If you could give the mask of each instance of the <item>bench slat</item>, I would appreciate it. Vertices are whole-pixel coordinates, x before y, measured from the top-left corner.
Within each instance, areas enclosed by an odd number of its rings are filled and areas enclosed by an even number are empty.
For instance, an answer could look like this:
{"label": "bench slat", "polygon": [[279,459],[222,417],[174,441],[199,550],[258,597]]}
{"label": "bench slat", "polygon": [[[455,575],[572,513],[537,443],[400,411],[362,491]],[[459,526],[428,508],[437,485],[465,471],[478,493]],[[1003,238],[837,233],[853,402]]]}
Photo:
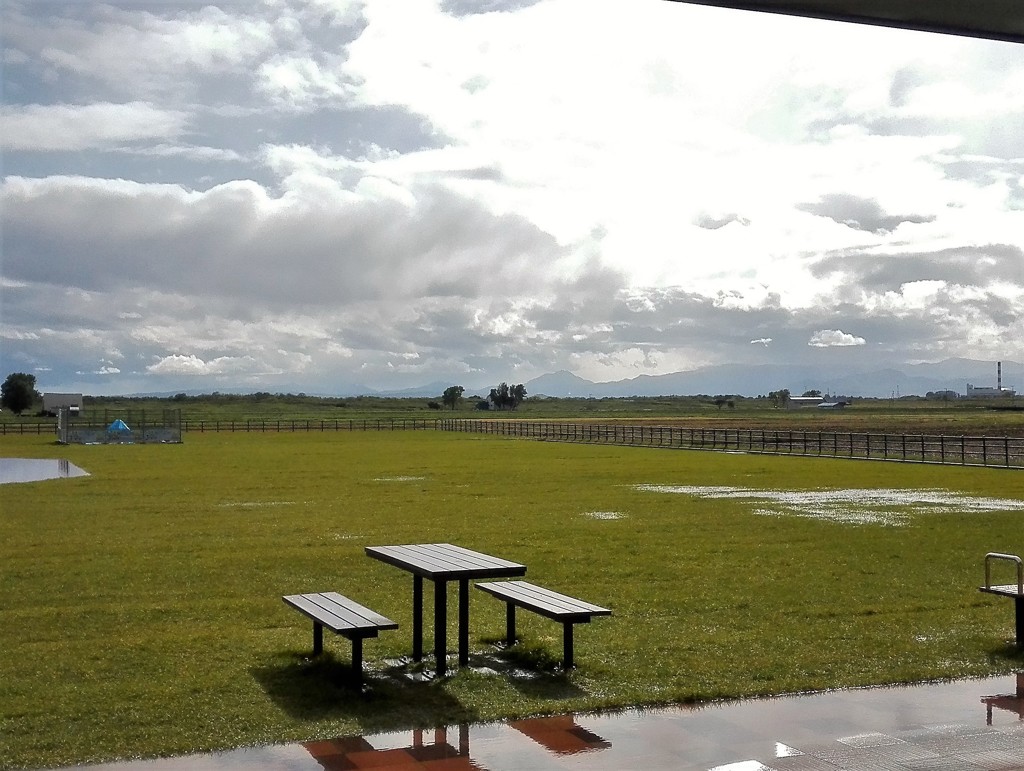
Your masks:
{"label": "bench slat", "polygon": [[284,601],[338,634],[363,632],[373,637],[378,630],[398,629],[398,624],[383,616],[336,592],[319,593],[284,596]]}
{"label": "bench slat", "polygon": [[1019,593],[1017,584],[1013,584],[1009,585],[1001,585],[985,587],[979,587],[979,591],[1003,596],[1016,597],[1024,596]]}
{"label": "bench slat", "polygon": [[531,610],[547,617],[558,620],[566,620],[577,618],[589,620],[591,616],[610,615],[612,610],[555,592],[525,581],[507,581],[501,582],[477,583],[477,588],[505,601]]}

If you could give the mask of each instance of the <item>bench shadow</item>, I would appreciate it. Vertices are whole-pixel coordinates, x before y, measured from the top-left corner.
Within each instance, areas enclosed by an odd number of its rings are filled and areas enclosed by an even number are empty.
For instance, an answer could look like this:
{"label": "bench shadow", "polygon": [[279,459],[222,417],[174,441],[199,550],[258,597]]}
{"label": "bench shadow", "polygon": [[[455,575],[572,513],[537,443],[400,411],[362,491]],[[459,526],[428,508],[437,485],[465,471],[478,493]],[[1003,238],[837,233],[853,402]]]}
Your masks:
{"label": "bench shadow", "polygon": [[572,671],[563,670],[561,660],[546,647],[520,642],[511,647],[506,646],[504,638],[483,638],[483,642],[491,647],[492,652],[471,657],[471,665],[492,670],[506,678],[510,685],[524,695],[543,700],[560,700],[587,696],[586,692],[572,681]]}
{"label": "bench shadow", "polygon": [[270,656],[264,663],[251,667],[249,671],[268,696],[288,715],[299,720],[317,720],[335,718],[355,718],[366,729],[393,727],[397,715],[401,715],[402,724],[436,725],[440,718],[449,723],[472,722],[477,719],[477,711],[468,708],[438,685],[444,682],[422,677],[403,662],[382,662],[365,665],[361,685],[354,682],[350,661],[327,650],[316,658],[307,653],[289,651]]}

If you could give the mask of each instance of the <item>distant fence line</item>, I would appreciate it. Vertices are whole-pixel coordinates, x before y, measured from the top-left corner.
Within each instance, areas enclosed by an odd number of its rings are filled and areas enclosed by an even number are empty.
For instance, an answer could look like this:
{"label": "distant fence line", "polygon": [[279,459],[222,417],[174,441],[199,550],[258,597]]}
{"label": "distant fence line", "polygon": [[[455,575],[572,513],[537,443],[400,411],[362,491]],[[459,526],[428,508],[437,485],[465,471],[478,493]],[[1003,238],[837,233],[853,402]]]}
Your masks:
{"label": "distant fence line", "polygon": [[215,420],[183,421],[183,430],[194,432],[304,432],[434,430],[439,427],[436,419],[403,419],[375,419],[353,420],[337,419],[327,420],[305,419],[291,419],[271,420],[255,419],[223,421]]}
{"label": "distant fence line", "polygon": [[[438,428],[436,419],[368,419],[362,420],[273,419],[204,420],[181,420],[180,427],[182,432],[212,433],[281,432],[370,431],[417,430],[434,430]],[[31,434],[56,434],[57,426],[53,421],[18,421],[0,423],[0,436]],[[101,421],[75,421],[74,428],[106,430],[110,423],[105,419]]]}
{"label": "distant fence line", "polygon": [[[839,458],[1024,469],[1024,438],[794,431],[790,430],[698,428],[672,426],[487,419],[396,419],[289,419],[181,420],[181,432],[210,433],[230,432],[239,433],[434,430],[495,435],[538,440],[664,448]],[[56,426],[51,422],[22,422],[0,423],[0,435],[53,434]]]}
{"label": "distant fence line", "polygon": [[766,454],[773,454],[1008,468],[1024,469],[1024,438],[820,432],[781,430],[696,428],[668,426],[593,423],[539,422],[515,420],[440,420],[439,430],[479,433],[554,441]]}

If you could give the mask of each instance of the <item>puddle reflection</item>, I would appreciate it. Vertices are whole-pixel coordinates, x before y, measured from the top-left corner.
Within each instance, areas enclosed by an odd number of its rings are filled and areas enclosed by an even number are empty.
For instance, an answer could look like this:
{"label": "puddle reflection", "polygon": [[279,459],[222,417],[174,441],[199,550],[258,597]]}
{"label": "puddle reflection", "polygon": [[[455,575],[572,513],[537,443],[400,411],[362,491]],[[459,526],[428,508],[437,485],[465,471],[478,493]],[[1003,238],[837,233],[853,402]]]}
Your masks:
{"label": "puddle reflection", "polygon": [[799,769],[844,769],[852,771],[989,768],[1024,770],[1024,675],[809,694],[724,703],[627,710],[618,713],[570,714],[486,724],[464,724],[433,730],[407,730],[293,744],[239,749],[221,753],[75,767],[92,771],[338,771],[363,768],[447,771],[556,771],[562,769],[676,771],[792,771]]}
{"label": "puddle reflection", "polygon": [[572,714],[547,718],[528,719],[510,722],[510,726],[530,738],[556,755],[569,755],[611,748],[611,743],[594,733],[579,725]]}
{"label": "puddle reflection", "polygon": [[1016,713],[1019,720],[1024,721],[1024,674],[1018,673],[1016,677],[1016,687],[1014,693],[982,697],[981,701],[986,705],[986,723],[991,726],[993,722],[993,712],[994,708]]}
{"label": "puddle reflection", "polygon": [[87,472],[65,459],[36,459],[0,458],[0,484],[40,481],[53,479],[88,476]]}
{"label": "puddle reflection", "polygon": [[470,758],[470,728],[467,723],[457,727],[457,745],[453,746],[448,739],[450,729],[444,728],[427,731],[420,729],[412,730],[411,741],[405,745],[393,746],[386,740],[386,736],[403,736],[399,734],[381,736],[373,741],[374,737],[348,737],[325,741],[303,743],[304,747],[325,771],[374,767],[384,767],[398,771],[429,767],[439,761],[445,761],[442,768],[452,771],[487,771],[484,767],[477,764]]}
{"label": "puddle reflection", "polygon": [[[492,771],[509,767],[507,758],[525,756],[522,741],[501,726],[472,726],[472,730],[477,736],[481,757],[474,758],[471,752],[471,725],[463,724],[455,727],[396,733],[362,737],[345,737],[327,741],[307,742],[302,745],[325,771],[364,768],[386,768],[395,771],[434,768],[450,771]],[[603,750],[611,747],[611,743],[579,724],[573,714],[521,720],[505,724],[531,740],[553,756],[561,756]],[[517,768],[537,768],[539,761],[535,760]]]}

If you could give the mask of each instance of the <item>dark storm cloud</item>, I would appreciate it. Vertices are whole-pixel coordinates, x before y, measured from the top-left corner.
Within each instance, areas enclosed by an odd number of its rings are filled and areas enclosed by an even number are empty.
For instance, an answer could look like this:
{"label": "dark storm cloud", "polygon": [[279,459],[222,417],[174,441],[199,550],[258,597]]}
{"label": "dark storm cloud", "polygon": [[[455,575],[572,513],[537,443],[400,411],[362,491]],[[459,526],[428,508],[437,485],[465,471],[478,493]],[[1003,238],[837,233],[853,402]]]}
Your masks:
{"label": "dark storm cloud", "polygon": [[[546,280],[545,266],[565,252],[554,239],[519,214],[494,215],[474,202],[442,188],[422,187],[412,207],[390,200],[302,201],[271,199],[255,183],[232,183],[199,195],[171,186],[154,188],[125,183],[53,178],[43,181],[8,179],[3,188],[6,277],[33,282],[55,281],[88,290],[141,286],[213,297],[258,299],[271,305],[295,303],[317,305],[371,298],[390,299],[414,296],[433,284],[441,295],[470,297],[501,287],[514,294]],[[42,252],[49,256],[45,264],[34,257]]]}
{"label": "dark storm cloud", "polygon": [[795,208],[819,216],[824,217],[857,230],[877,234],[891,233],[902,223],[925,223],[934,221],[934,216],[907,214],[894,215],[886,213],[877,201],[843,193],[835,193],[822,196],[818,202],[800,204]]}
{"label": "dark storm cloud", "polygon": [[868,291],[898,291],[902,285],[917,281],[944,281],[956,285],[985,287],[997,281],[1024,286],[1024,250],[1013,244],[989,244],[980,246],[968,246],[945,249],[932,252],[898,253],[837,252],[813,261],[809,267],[812,274],[818,277],[841,274],[845,282]]}

